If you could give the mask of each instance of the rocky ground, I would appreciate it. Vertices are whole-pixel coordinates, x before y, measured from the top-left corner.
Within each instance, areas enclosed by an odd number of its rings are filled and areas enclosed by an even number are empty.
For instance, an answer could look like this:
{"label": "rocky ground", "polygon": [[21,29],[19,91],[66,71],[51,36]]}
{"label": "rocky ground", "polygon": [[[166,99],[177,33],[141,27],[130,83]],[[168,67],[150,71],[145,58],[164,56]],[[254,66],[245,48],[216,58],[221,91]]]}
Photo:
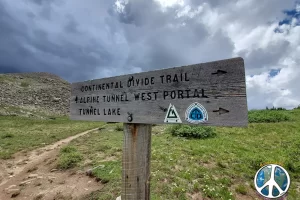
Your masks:
{"label": "rocky ground", "polygon": [[28,110],[58,115],[65,115],[69,113],[70,85],[68,82],[55,75],[47,73],[17,73],[13,74],[0,74],[0,107],[3,109],[0,109],[0,115],[9,115],[13,114],[18,115],[30,115],[30,112],[21,113],[15,109],[16,107]]}

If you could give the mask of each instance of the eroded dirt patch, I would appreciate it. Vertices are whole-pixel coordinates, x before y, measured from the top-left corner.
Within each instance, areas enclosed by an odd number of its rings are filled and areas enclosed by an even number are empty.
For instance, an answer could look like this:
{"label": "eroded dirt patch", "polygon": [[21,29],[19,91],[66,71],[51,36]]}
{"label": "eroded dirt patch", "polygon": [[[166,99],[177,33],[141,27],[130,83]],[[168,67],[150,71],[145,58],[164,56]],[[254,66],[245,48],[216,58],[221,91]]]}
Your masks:
{"label": "eroded dirt patch", "polygon": [[76,199],[100,189],[104,186],[95,180],[85,175],[85,173],[81,171],[61,171],[56,169],[56,158],[58,157],[59,149],[74,139],[75,139],[97,129],[93,129],[70,137],[47,146],[27,153],[22,152],[15,155],[13,159],[7,160],[1,160],[0,167],[0,199],[3,200],[14,198],[15,199],[32,199],[36,200],[41,199],[49,200],[56,199]]}

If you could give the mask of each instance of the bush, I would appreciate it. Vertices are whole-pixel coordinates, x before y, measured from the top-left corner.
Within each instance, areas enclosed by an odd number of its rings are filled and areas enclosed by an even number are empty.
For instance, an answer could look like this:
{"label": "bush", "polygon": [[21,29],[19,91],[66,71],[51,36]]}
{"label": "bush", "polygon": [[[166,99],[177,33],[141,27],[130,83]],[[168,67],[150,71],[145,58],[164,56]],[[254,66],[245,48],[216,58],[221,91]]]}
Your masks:
{"label": "bush", "polygon": [[123,124],[117,124],[115,128],[115,131],[123,131]]}
{"label": "bush", "polygon": [[13,138],[15,136],[11,133],[6,133],[0,137],[3,139],[8,138]]}
{"label": "bush", "polygon": [[180,125],[174,125],[169,128],[168,131],[170,133],[174,136],[184,137],[189,138],[197,138],[202,139],[215,137],[216,135],[215,129],[211,127],[203,126],[198,126]]}
{"label": "bush", "polygon": [[77,152],[77,151],[76,147],[72,146],[65,146],[67,147],[63,147],[60,151],[60,153],[68,153]]}
{"label": "bush", "polygon": [[275,110],[252,110],[254,111],[249,111],[248,115],[248,119],[249,123],[272,123],[285,121],[289,121],[291,120],[290,116],[287,115],[283,112],[282,112]]}
{"label": "bush", "polygon": [[275,108],[277,107],[272,106],[274,107],[270,108],[266,107],[266,110],[287,110],[285,108],[281,107]]}
{"label": "bush", "polygon": [[245,185],[238,185],[235,189],[236,192],[242,194],[242,195],[246,195],[247,193],[247,189]]}
{"label": "bush", "polygon": [[83,158],[83,156],[78,152],[76,148],[71,146],[67,146],[67,147],[62,148],[60,152],[58,163],[58,168],[63,169],[67,169],[75,167]]}
{"label": "bush", "polygon": [[21,82],[21,87],[28,87],[29,85],[29,83],[27,82]]}

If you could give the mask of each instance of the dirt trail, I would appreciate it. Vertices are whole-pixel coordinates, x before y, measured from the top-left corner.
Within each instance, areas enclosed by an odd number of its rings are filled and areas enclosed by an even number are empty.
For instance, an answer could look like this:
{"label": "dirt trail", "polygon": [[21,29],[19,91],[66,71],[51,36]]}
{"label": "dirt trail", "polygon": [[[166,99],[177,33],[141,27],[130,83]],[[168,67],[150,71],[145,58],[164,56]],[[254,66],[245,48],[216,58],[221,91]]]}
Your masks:
{"label": "dirt trail", "polygon": [[20,199],[36,200],[43,199],[47,200],[60,199],[75,199],[100,189],[104,186],[85,175],[84,172],[68,170],[69,171],[60,171],[55,169],[57,156],[61,147],[67,144],[71,141],[90,132],[97,130],[99,128],[96,128],[67,138],[50,145],[25,153],[17,153],[12,160],[1,160],[0,167],[0,200],[15,199]]}

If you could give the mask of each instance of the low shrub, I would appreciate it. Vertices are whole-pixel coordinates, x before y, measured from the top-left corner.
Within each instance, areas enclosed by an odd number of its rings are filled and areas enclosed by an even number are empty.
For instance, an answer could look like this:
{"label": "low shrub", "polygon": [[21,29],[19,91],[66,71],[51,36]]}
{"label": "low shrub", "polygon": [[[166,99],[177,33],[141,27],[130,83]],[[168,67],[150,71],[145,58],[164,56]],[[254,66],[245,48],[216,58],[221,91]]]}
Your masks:
{"label": "low shrub", "polygon": [[29,85],[29,83],[27,82],[21,82],[21,87],[28,87]]}
{"label": "low shrub", "polygon": [[60,153],[64,154],[62,153],[68,153],[77,152],[77,151],[76,147],[72,146],[65,146],[67,147],[63,147],[60,151]]}
{"label": "low shrub", "polygon": [[174,136],[190,138],[196,138],[200,139],[211,138],[216,136],[216,133],[215,128],[204,126],[198,126],[180,125],[172,125],[167,131],[173,135]]}
{"label": "low shrub", "polygon": [[12,138],[15,136],[11,133],[5,133],[2,135],[1,136],[2,139],[8,138]]}
{"label": "low shrub", "polygon": [[117,124],[115,127],[115,131],[123,131],[123,124]]}
{"label": "low shrub", "polygon": [[248,119],[249,123],[274,123],[278,122],[289,121],[291,120],[290,116],[289,116],[283,112],[275,110],[254,110],[248,112]]}
{"label": "low shrub", "polygon": [[67,169],[75,167],[83,158],[83,157],[78,151],[75,147],[71,146],[68,146],[61,149],[58,161],[58,168],[63,169]]}
{"label": "low shrub", "polygon": [[11,154],[13,154],[9,151],[3,151],[2,149],[2,152],[0,148],[0,159],[10,159],[11,158]]}
{"label": "low shrub", "polygon": [[245,185],[238,185],[235,189],[236,192],[242,194],[242,195],[246,195],[247,193],[247,189]]}
{"label": "low shrub", "polygon": [[270,108],[266,107],[266,110],[286,110],[286,108],[280,107],[277,108],[273,106],[274,107]]}

